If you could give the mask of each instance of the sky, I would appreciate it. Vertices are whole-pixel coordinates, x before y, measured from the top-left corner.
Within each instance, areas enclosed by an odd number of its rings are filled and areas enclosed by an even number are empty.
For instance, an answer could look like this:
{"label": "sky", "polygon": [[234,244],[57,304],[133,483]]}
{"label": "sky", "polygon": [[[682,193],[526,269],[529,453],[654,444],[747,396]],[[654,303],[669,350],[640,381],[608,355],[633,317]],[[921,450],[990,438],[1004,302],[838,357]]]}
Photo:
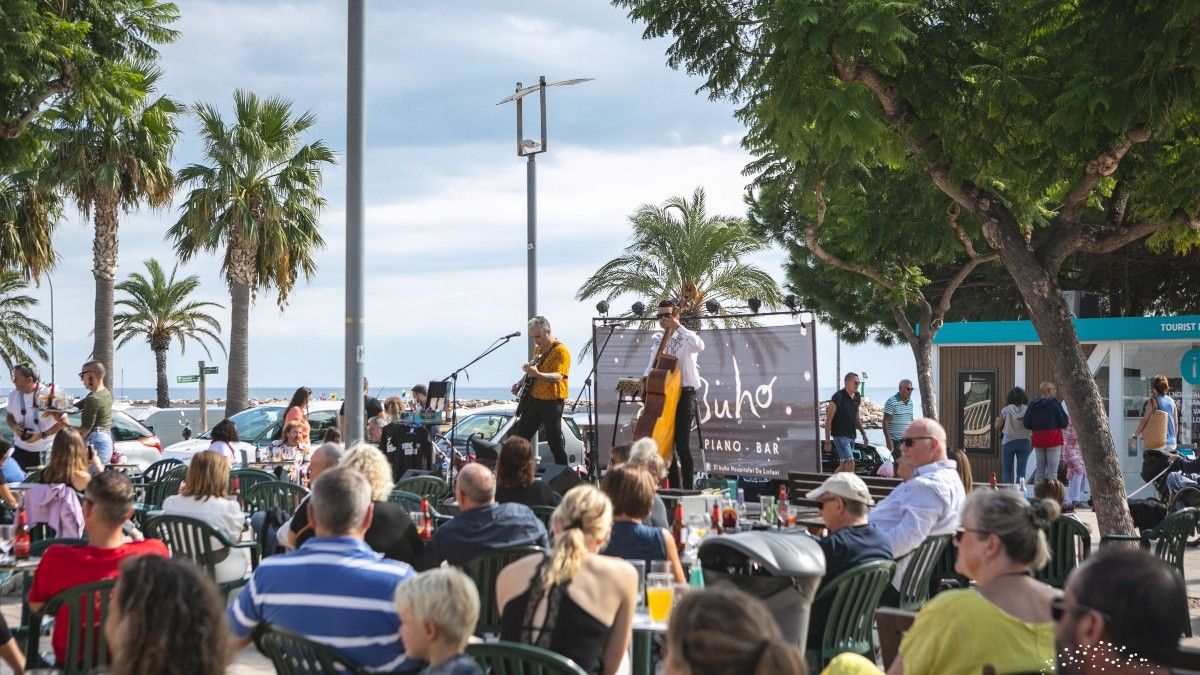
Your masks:
{"label": "sky", "polygon": [[[551,319],[556,335],[576,353],[588,339],[595,301],[576,302],[575,291],[596,268],[622,251],[630,231],[628,216],[640,206],[706,188],[710,214],[743,215],[748,155],[739,145],[745,129],[733,116],[733,104],[695,93],[702,81],[665,65],[666,40],[646,40],[621,11],[601,1],[520,0],[504,3],[462,0],[452,3],[368,2],[366,94],[366,371],[373,387],[398,387],[444,377],[488,347],[496,337],[526,328],[525,160],[516,157],[515,108],[495,104],[521,83],[591,76],[595,81],[548,90],[548,152],[538,157],[538,311]],[[182,0],[179,41],[162,48],[162,92],[184,103],[212,102],[232,120],[232,93],[239,88],[292,99],[296,110],[312,110],[318,121],[311,138],[322,138],[345,159],[345,3],[319,0]],[[311,283],[300,282],[282,313],[271,294],[259,293],[250,317],[250,385],[335,387],[343,381],[345,176],[340,164],[326,171],[324,192],[329,205],[320,218],[327,247],[315,255],[320,269]],[[54,276],[57,371],[68,373],[90,353],[93,297],[90,226],[72,211],[54,236],[60,260]],[[179,214],[172,208],[122,215],[118,280],[142,268],[142,260],[156,257],[168,270],[177,260],[164,233]],[[913,376],[913,359],[907,347],[843,346],[843,369],[868,370],[873,387]],[[518,380],[525,342],[515,340],[471,369],[461,386],[500,386]],[[228,339],[229,300],[218,256],[203,254],[180,266],[180,273],[201,276],[200,299],[222,303],[216,314]],[[147,344],[135,340],[116,353],[116,386],[154,386],[154,360]],[[174,377],[192,373],[204,352],[195,345],[167,356],[172,393],[185,395]],[[823,328],[818,331],[819,386],[834,388],[834,335]],[[174,166],[203,160],[195,120],[187,118]],[[752,259],[783,282],[784,253],[776,248]],[[210,386],[224,386],[224,357],[218,348],[212,356],[222,373],[209,378]],[[42,302],[40,318],[49,322],[49,286],[32,291]],[[623,298],[613,305],[624,308],[639,298]]]}

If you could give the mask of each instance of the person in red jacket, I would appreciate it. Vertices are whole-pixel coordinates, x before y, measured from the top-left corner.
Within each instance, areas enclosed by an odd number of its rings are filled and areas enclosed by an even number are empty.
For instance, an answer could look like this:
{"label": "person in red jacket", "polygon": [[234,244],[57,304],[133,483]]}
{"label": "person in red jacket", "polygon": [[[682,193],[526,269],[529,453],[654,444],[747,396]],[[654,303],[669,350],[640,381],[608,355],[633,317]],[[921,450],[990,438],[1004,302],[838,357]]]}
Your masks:
{"label": "person in red jacket", "polygon": [[[168,550],[161,540],[130,541],[123,532],[124,523],[132,516],[134,508],[134,490],[129,478],[117,471],[103,471],[90,480],[86,490],[83,507],[85,531],[88,545],[55,544],[47,548],[35,573],[28,598],[30,610],[37,611],[58,593],[72,587],[118,576],[120,563],[126,558],[142,555],[170,556]],[[52,638],[57,664],[66,664],[69,621],[69,606],[64,604],[56,614]]]}
{"label": "person in red jacket", "polygon": [[1045,479],[1057,478],[1063,443],[1063,431],[1068,425],[1068,416],[1063,404],[1056,397],[1056,385],[1051,382],[1043,382],[1040,386],[1040,396],[1030,403],[1023,419],[1024,427],[1031,431],[1031,443],[1036,461],[1035,468],[1030,481],[1034,485]]}

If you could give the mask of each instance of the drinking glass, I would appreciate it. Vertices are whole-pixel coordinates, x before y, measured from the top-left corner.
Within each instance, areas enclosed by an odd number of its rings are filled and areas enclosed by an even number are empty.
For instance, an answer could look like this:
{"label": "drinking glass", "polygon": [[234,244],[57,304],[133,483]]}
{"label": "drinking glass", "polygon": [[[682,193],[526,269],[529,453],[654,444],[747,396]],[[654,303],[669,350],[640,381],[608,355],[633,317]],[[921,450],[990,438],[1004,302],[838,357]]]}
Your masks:
{"label": "drinking glass", "polygon": [[775,518],[775,496],[761,495],[760,497],[761,513],[761,520],[766,524],[770,524],[774,522]]}
{"label": "drinking glass", "polygon": [[13,548],[16,528],[14,524],[0,524],[0,549],[6,557]]}
{"label": "drinking glass", "polygon": [[649,574],[664,574],[671,575],[673,574],[670,562],[665,560],[654,560],[650,562]]}
{"label": "drinking glass", "polygon": [[426,523],[427,515],[423,512],[417,511],[410,514],[410,516],[418,532],[422,532]]}
{"label": "drinking glass", "polygon": [[640,612],[644,611],[645,607],[645,595],[646,561],[642,560],[629,560],[628,562],[634,567],[637,573],[638,586],[637,595],[637,602],[635,607],[635,611]]}
{"label": "drinking glass", "polygon": [[667,622],[673,603],[675,581],[673,575],[667,574],[656,574],[652,573],[647,576],[646,587],[646,600],[651,621],[658,623]]}

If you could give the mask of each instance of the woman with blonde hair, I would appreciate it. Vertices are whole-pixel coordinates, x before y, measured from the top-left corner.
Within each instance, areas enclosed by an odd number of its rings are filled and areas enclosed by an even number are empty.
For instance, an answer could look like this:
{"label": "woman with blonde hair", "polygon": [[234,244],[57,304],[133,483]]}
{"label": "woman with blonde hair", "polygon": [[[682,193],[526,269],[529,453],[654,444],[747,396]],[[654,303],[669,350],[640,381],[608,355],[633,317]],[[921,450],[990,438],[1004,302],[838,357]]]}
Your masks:
{"label": "woman with blonde hair", "polygon": [[805,675],[807,667],[798,648],[784,640],[774,619],[761,601],[741,591],[728,587],[715,587],[688,593],[674,606],[666,635],[662,672],[666,675]]}
{"label": "woman with blonde hair", "polygon": [[[161,508],[164,514],[185,516],[206,522],[232,542],[238,541],[246,525],[245,516],[237,500],[230,498],[228,490],[230,469],[229,460],[223,455],[214,451],[201,451],[191,459],[180,494],[166,497]],[[233,550],[221,549],[215,569],[217,583],[223,583],[243,578],[248,570],[249,560],[244,549]]]}
{"label": "woman with blonde hair", "polygon": [[373,445],[359,442],[342,456],[339,466],[352,468],[364,476],[371,487],[373,507],[372,522],[364,537],[365,542],[375,551],[381,553],[387,558],[415,565],[424,552],[424,543],[407,511],[402,505],[387,501],[393,488],[391,467],[383,453]]}
{"label": "woman with blonde hair", "polygon": [[588,673],[610,675],[618,671],[630,640],[638,583],[636,571],[627,561],[598,554],[609,538],[613,522],[612,505],[607,497],[593,485],[579,485],[567,492],[550,519],[555,543],[548,555],[538,553],[519,559],[503,569],[497,579],[497,606],[502,610],[500,639],[520,642],[548,649],[571,659]]}
{"label": "woman with blonde hair", "polygon": [[1016,490],[975,490],[966,501],[961,522],[953,540],[958,552],[955,570],[977,582],[973,588],[944,591],[923,606],[900,644],[899,655],[888,670],[889,675],[907,672],[920,673],[977,674],[989,665],[997,672],[1032,672],[1055,667],[1054,625],[1049,604],[1061,595],[1058,590],[1033,578],[1032,573],[1049,562],[1050,552],[1044,529],[1061,514],[1058,503],[1048,500],[1029,501]]}

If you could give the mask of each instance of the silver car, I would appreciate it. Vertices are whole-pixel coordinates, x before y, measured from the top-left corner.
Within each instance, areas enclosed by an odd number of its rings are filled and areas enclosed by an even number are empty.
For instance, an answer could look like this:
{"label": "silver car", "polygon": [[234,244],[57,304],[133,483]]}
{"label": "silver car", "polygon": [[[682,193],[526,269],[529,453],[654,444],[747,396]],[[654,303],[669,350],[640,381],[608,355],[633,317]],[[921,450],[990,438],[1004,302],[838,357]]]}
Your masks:
{"label": "silver car", "polygon": [[[456,452],[465,455],[470,451],[469,438],[474,437],[491,444],[499,443],[508,436],[515,423],[515,405],[505,405],[475,410],[460,418],[452,433],[448,432],[436,440],[437,449],[445,455],[453,436]],[[568,457],[568,465],[575,466],[584,464],[584,446],[582,434],[574,419],[564,414],[561,422],[565,445],[565,451]],[[554,464],[554,459],[547,443],[539,437],[537,452],[539,464]]]}

